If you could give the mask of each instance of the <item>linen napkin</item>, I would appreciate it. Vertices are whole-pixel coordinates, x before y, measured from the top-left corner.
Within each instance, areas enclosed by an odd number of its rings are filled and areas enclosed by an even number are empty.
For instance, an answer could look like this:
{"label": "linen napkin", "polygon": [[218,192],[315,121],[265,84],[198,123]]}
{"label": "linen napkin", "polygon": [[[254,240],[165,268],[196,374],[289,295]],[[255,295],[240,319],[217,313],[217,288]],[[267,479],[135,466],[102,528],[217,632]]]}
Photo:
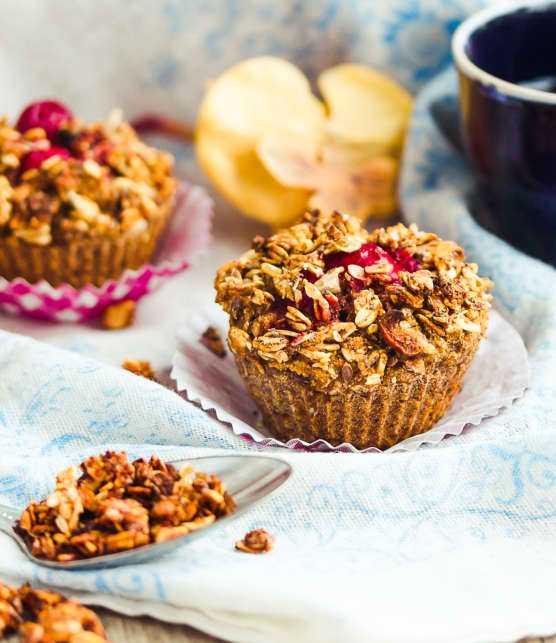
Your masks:
{"label": "linen napkin", "polygon": [[[554,479],[556,460],[556,440],[551,431],[513,425],[511,411],[487,421],[467,436],[445,441],[444,448],[426,449],[409,454],[330,454],[279,452],[295,469],[289,484],[273,498],[211,536],[152,563],[101,571],[55,572],[31,564],[5,535],[0,537],[0,577],[12,582],[32,580],[129,614],[147,613],[158,618],[187,623],[232,641],[364,641],[511,641],[527,633],[548,633],[556,628],[552,599],[556,586]],[[153,451],[168,459],[253,449],[168,390],[140,378],[26,338],[2,333],[0,387],[3,432],[0,501],[21,505],[45,494],[56,471],[104,448],[128,450],[130,457],[147,456]],[[268,555],[255,557],[233,551],[233,542],[249,529],[262,526],[277,537],[276,549]]]}
{"label": "linen napkin", "polygon": [[[161,619],[187,623],[232,641],[508,641],[556,632],[556,468],[555,397],[556,330],[555,271],[513,249],[480,228],[465,205],[472,182],[470,171],[441,133],[429,106],[438,99],[455,101],[454,72],[448,72],[427,85],[418,98],[408,138],[400,190],[405,218],[463,245],[468,254],[495,283],[496,307],[519,329],[528,349],[533,376],[532,387],[511,408],[456,437],[408,454],[319,454],[258,447],[246,442],[167,389],[112,367],[126,357],[152,357],[157,367],[169,364],[174,345],[173,334],[185,309],[208,303],[214,267],[247,246],[253,226],[222,218],[217,223],[216,243],[202,269],[181,275],[142,304],[137,327],[111,336],[91,328],[45,326],[2,317],[0,327],[41,338],[42,342],[0,330],[0,502],[20,506],[47,493],[57,470],[104,449],[126,449],[132,458],[156,453],[165,459],[235,452],[261,452],[286,458],[295,468],[291,480],[276,496],[215,533],[153,563],[102,571],[56,573],[29,563],[8,536],[0,535],[0,579],[43,583],[127,614],[146,613]],[[424,0],[367,3],[362,0],[268,3],[262,0],[208,1],[201,7],[173,0],[157,3],[138,0],[63,3],[30,1],[3,4],[4,37],[0,46],[0,79],[11,90],[3,94],[4,108],[13,115],[30,99],[49,94],[66,100],[86,117],[98,116],[119,103],[129,112],[164,108],[169,114],[192,119],[205,79],[244,56],[271,53],[288,56],[310,72],[350,57],[376,64],[416,90],[448,61],[449,35],[459,20],[479,3]],[[254,527],[263,527],[276,536],[276,550],[261,557],[234,552],[233,542]],[[194,177],[193,159],[176,147],[181,164]]]}

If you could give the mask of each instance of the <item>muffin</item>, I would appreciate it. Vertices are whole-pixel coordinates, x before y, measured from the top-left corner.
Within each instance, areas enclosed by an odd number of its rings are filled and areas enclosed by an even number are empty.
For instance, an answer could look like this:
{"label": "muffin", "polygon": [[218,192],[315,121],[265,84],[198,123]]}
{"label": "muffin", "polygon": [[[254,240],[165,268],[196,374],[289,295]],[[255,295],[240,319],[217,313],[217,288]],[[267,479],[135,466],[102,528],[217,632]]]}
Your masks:
{"label": "muffin", "polygon": [[221,266],[215,279],[216,299],[230,316],[228,342],[246,387],[261,413],[266,427],[283,442],[297,437],[309,443],[322,438],[335,446],[347,442],[360,449],[371,447],[385,449],[402,440],[430,429],[445,413],[458,389],[488,325],[491,281],[477,276],[478,265],[465,263],[463,250],[453,242],[402,224],[368,233],[355,218],[337,213],[327,216],[316,211],[306,214],[303,221],[268,238],[255,237],[251,248],[239,259]]}
{"label": "muffin", "polygon": [[32,284],[44,279],[54,286],[66,283],[78,288],[87,284],[102,285],[106,280],[118,278],[124,270],[138,268],[150,259],[171,212],[177,183],[172,174],[173,160],[170,154],[159,151],[141,142],[132,127],[123,121],[119,110],[114,110],[106,121],[86,124],[75,118],[67,108],[54,101],[43,101],[29,106],[21,115],[14,128],[4,119],[0,120],[0,276],[10,280],[20,276]]}

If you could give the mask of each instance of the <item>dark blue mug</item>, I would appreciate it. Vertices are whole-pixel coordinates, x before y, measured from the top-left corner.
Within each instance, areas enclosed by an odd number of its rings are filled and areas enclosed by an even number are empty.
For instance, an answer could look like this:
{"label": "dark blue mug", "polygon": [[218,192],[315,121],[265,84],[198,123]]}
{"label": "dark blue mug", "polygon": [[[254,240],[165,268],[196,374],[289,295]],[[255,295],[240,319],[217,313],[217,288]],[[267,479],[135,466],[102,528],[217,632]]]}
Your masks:
{"label": "dark blue mug", "polygon": [[465,148],[479,175],[479,188],[503,236],[528,252],[556,265],[556,2],[534,2],[528,1],[494,6],[477,13],[462,23],[453,35],[452,50],[460,81],[460,102]]}

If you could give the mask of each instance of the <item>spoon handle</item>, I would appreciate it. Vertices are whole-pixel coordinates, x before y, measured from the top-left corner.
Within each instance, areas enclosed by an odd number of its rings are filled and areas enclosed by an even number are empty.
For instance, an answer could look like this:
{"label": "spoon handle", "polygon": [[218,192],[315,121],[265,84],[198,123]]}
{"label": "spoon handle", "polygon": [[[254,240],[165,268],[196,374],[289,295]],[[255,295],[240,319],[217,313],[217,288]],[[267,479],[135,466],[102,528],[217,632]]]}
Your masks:
{"label": "spoon handle", "polygon": [[20,517],[20,513],[13,508],[0,504],[0,531],[4,531],[8,534],[13,536],[13,527],[16,520]]}

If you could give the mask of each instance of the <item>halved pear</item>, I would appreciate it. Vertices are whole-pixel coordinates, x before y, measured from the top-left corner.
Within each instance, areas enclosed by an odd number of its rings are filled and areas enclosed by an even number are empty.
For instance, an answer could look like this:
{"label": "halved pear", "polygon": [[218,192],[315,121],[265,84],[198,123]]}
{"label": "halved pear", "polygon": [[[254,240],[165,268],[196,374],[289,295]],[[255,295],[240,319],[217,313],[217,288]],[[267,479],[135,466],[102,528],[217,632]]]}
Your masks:
{"label": "halved pear", "polygon": [[292,188],[298,188],[308,190],[317,190],[327,179],[328,172],[326,168],[318,162],[316,155],[309,150],[306,142],[302,139],[286,139],[273,135],[265,135],[259,141],[256,148],[257,156],[274,179],[282,185]]}
{"label": "halved pear", "polygon": [[402,145],[412,106],[412,96],[396,82],[388,77],[367,66],[351,63],[346,63],[331,68],[321,73],[318,79],[318,87],[327,105],[329,114],[321,157],[328,162],[353,165],[357,165],[377,155],[398,155]]}
{"label": "halved pear", "polygon": [[293,188],[303,188],[314,191],[308,201],[309,210],[315,208],[329,214],[335,210],[350,214],[364,220],[369,216],[380,216],[393,214],[397,206],[396,193],[397,161],[390,157],[375,157],[356,168],[326,163],[319,161],[308,153],[301,139],[285,141],[275,136],[265,136],[258,142],[257,153],[259,158],[268,171],[280,184]]}
{"label": "halved pear", "polygon": [[299,69],[287,61],[270,56],[246,60],[230,68],[210,85],[200,107],[196,136],[196,149],[199,162],[216,187],[240,210],[250,217],[276,225],[286,225],[303,212],[310,194],[309,190],[285,186],[276,181],[260,161],[255,149],[262,136],[269,134],[288,140],[303,137],[309,154],[315,155],[322,142],[325,125],[325,110],[321,102],[313,95],[308,81]]}

